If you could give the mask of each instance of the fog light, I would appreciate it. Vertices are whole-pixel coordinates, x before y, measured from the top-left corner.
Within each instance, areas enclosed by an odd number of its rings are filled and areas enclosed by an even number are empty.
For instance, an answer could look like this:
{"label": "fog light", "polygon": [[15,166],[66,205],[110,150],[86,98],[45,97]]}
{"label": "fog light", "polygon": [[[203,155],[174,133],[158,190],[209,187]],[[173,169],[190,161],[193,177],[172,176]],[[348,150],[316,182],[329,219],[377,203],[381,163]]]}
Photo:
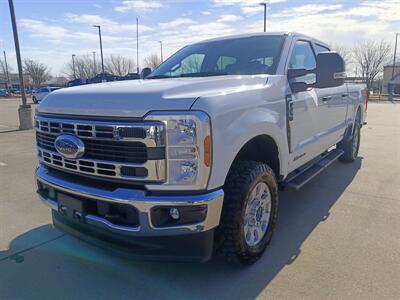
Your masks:
{"label": "fog light", "polygon": [[171,208],[169,212],[172,219],[177,220],[180,218],[180,213],[178,209],[176,208]]}

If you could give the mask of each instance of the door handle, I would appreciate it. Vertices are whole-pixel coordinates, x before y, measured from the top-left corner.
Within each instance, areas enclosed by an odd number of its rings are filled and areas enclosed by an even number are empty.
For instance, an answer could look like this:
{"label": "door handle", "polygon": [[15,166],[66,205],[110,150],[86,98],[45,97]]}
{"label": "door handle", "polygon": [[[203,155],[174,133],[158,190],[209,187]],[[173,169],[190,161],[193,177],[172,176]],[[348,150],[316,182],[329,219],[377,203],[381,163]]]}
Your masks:
{"label": "door handle", "polygon": [[333,98],[330,96],[324,96],[323,98],[322,96],[322,101],[324,102],[329,101]]}
{"label": "door handle", "polygon": [[344,98],[348,96],[349,95],[345,93],[341,95],[343,96],[342,97]]}

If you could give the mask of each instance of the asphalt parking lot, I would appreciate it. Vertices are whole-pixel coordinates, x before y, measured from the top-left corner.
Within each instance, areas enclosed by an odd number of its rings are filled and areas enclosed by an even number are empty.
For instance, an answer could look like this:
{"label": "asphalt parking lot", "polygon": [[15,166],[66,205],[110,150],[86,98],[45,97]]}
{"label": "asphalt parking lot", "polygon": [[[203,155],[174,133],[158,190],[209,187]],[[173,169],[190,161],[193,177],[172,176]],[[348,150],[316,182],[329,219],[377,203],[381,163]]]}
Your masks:
{"label": "asphalt parking lot", "polygon": [[252,299],[257,297],[261,299],[400,299],[400,105],[389,103],[370,103],[368,110],[368,124],[363,128],[360,155],[356,162],[351,164],[336,163],[298,192],[284,191],[280,196],[279,218],[274,237],[266,253],[258,263],[246,268],[231,265],[215,260],[205,264],[137,261],[121,258],[59,232],[51,226],[50,211],[40,203],[35,194],[33,173],[36,163],[33,131],[17,131],[17,100],[0,99],[0,299],[76,299],[80,298],[95,299]]}

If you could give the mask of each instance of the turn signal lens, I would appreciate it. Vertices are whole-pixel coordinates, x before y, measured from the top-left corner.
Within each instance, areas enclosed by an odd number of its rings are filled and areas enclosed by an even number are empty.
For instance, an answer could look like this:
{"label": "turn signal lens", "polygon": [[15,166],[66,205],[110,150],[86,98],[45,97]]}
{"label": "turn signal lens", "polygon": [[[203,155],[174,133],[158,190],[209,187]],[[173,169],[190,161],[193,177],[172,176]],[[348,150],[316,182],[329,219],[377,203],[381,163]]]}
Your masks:
{"label": "turn signal lens", "polygon": [[211,141],[210,136],[206,136],[204,140],[204,164],[208,167],[210,167],[211,163]]}

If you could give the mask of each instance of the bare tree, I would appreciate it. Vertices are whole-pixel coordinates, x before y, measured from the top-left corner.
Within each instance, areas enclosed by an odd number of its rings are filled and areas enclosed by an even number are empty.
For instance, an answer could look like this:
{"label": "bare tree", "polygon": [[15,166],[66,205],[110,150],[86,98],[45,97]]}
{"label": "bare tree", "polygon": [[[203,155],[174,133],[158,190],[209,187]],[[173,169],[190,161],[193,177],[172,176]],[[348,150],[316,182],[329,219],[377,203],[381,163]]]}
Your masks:
{"label": "bare tree", "polygon": [[151,54],[145,58],[144,61],[146,66],[152,69],[154,69],[160,65],[161,64],[161,60],[158,55],[155,54]]}
{"label": "bare tree", "polygon": [[355,46],[353,50],[354,56],[354,62],[357,69],[361,71],[361,75],[363,79],[366,83],[368,88],[370,89],[374,80],[377,76],[383,69],[383,65],[387,62],[390,50],[390,44],[383,40],[379,41],[374,40],[370,40],[359,44]]}
{"label": "bare tree", "polygon": [[94,77],[97,73],[98,70],[101,70],[101,64],[97,61],[95,66],[93,59],[90,55],[84,55],[82,56],[75,56],[74,61],[74,65],[71,60],[67,63],[63,73],[70,79],[78,78],[83,79],[88,79]]}
{"label": "bare tree", "polygon": [[105,70],[110,73],[117,76],[123,76],[128,74],[134,72],[136,65],[134,60],[129,58],[118,55],[111,55],[106,59],[105,64]]}
{"label": "bare tree", "polygon": [[6,69],[6,65],[4,61],[0,59],[0,78],[5,79],[6,79],[7,69],[8,67],[8,73],[10,74],[13,70],[13,69],[10,65],[9,63]]}
{"label": "bare tree", "polygon": [[23,62],[23,67],[24,73],[26,73],[31,79],[34,87],[40,87],[43,83],[51,78],[50,71],[48,67],[44,64],[39,61],[37,61],[30,59],[25,59]]}

